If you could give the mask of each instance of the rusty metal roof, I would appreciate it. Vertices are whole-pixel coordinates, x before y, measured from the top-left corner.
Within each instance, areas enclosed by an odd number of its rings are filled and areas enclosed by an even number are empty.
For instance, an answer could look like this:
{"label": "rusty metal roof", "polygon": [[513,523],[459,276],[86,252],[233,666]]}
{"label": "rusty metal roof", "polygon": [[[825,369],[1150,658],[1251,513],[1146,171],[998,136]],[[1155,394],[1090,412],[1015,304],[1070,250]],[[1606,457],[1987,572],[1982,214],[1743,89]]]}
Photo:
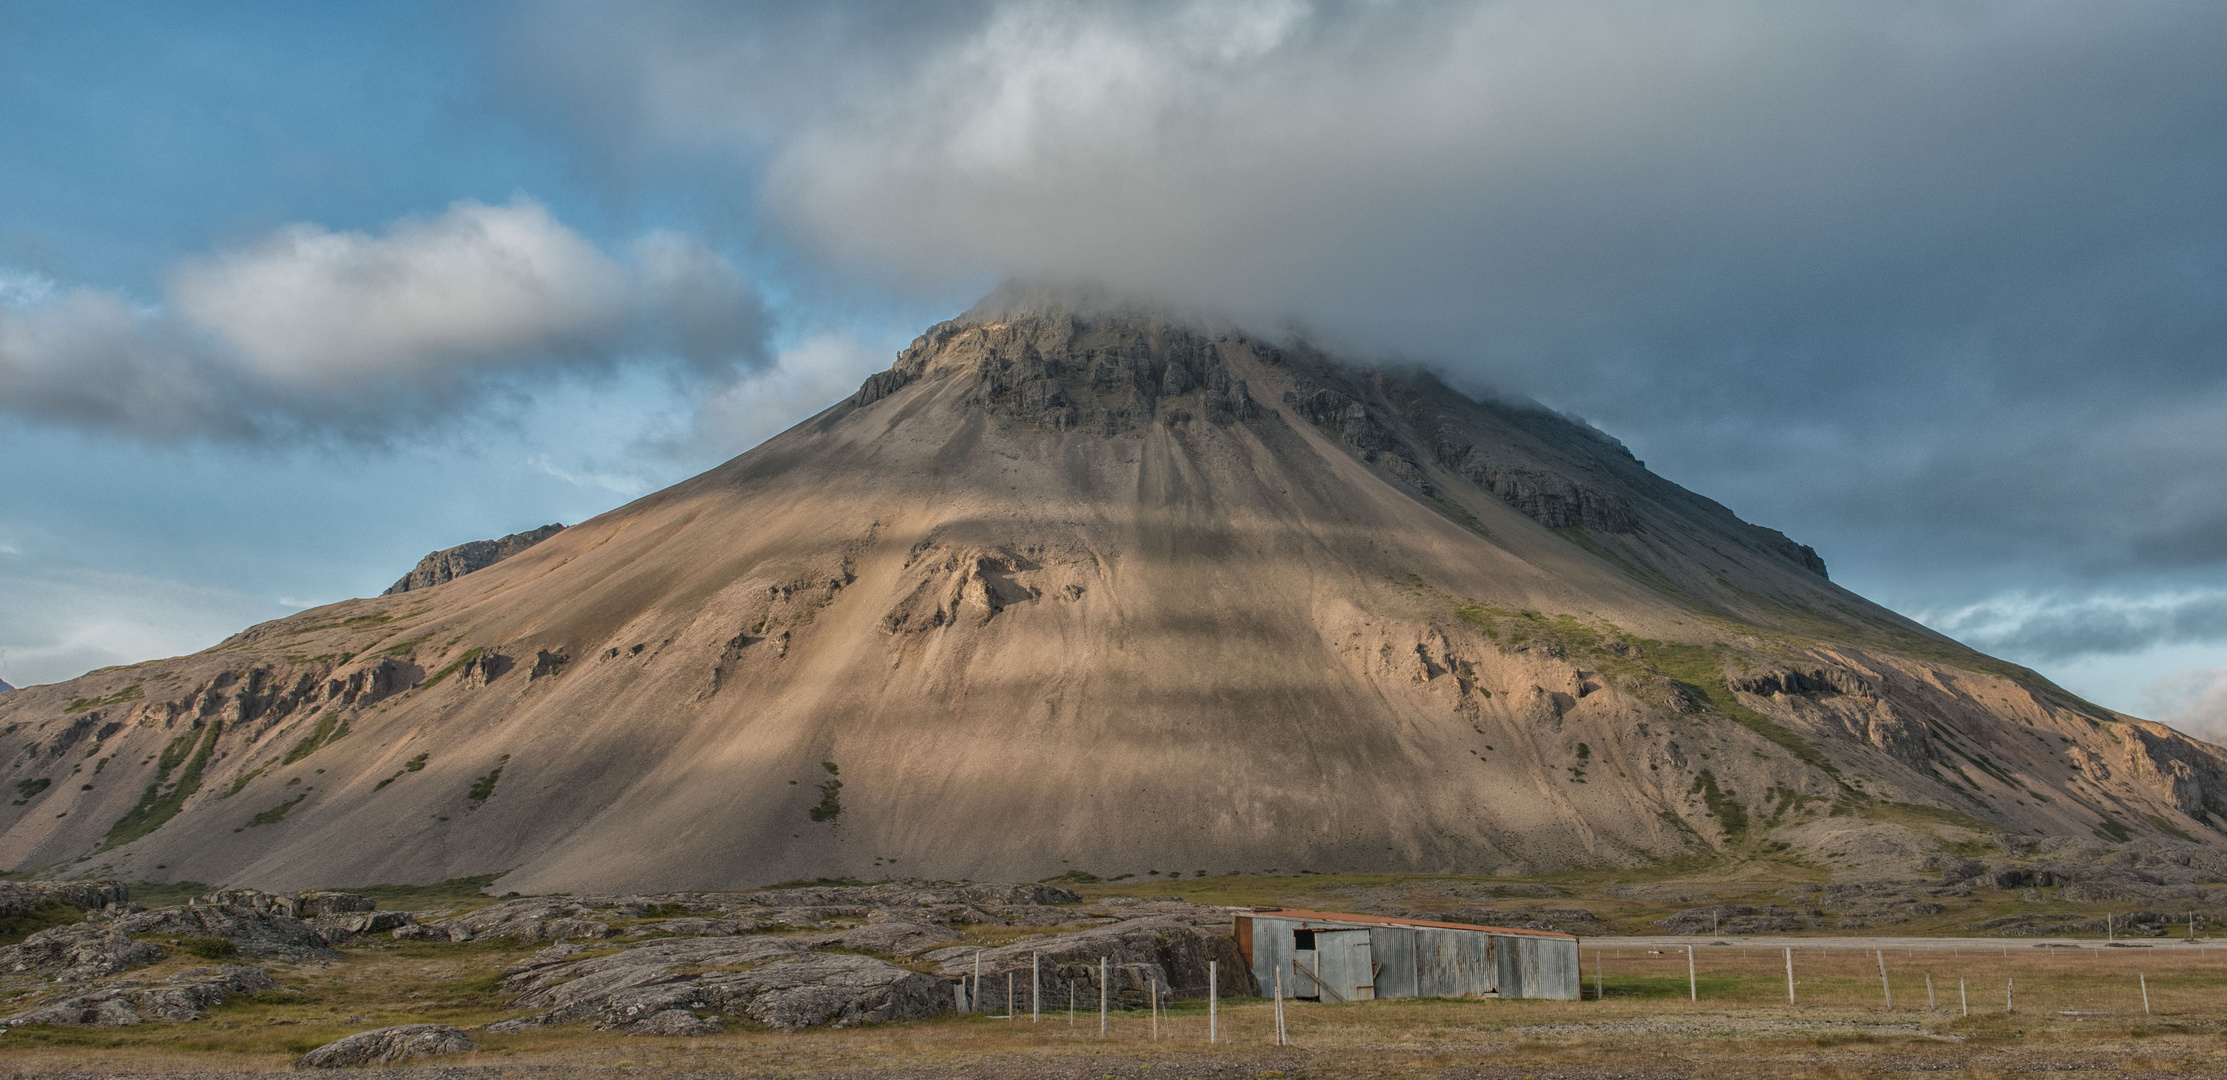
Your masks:
{"label": "rusty metal roof", "polygon": [[1302,920],[1463,930],[1505,935],[1546,937],[1578,940],[1577,936],[1563,932],[1513,928],[1345,913],[1333,913],[1308,910],[1265,907],[1255,907],[1239,916],[1255,915]]}

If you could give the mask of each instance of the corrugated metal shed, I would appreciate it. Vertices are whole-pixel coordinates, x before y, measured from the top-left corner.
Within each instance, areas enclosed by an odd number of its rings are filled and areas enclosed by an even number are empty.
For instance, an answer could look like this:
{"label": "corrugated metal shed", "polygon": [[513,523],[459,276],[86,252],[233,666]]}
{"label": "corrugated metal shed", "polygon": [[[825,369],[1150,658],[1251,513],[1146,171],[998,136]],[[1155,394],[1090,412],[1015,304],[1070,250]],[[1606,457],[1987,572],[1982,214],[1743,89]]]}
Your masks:
{"label": "corrugated metal shed", "polygon": [[1352,1001],[1386,997],[1443,997],[1480,996],[1574,1000],[1581,996],[1577,937],[1564,933],[1290,909],[1256,909],[1235,917],[1236,941],[1265,994],[1281,980],[1286,996],[1331,1001]]}

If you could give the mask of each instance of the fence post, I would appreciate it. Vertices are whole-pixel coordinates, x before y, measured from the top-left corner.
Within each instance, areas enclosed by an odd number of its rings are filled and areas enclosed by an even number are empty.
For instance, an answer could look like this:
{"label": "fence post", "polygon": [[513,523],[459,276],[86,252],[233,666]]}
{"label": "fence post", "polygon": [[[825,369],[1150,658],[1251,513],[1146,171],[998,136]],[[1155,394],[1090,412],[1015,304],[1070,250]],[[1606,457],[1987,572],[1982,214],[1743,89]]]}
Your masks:
{"label": "fence post", "polygon": [[1283,1006],[1283,996],[1281,990],[1281,972],[1277,970],[1274,982],[1274,1017],[1276,1028],[1276,1045],[1281,1046],[1286,1045],[1286,1037]]}
{"label": "fence post", "polygon": [[2151,1008],[2146,986],[2146,975],[2138,972],[2138,978],[2141,989],[2141,994],[2144,1006],[2145,1015],[2151,1015]]}
{"label": "fence post", "polygon": [[1596,946],[1596,1001],[1605,1000],[1605,992],[1603,988],[1602,969],[1602,950]]}
{"label": "fence post", "polygon": [[1792,963],[1791,948],[1787,947],[1785,951],[1785,967],[1789,1005],[1793,1007],[1796,1003],[1794,968]]}
{"label": "fence post", "polygon": [[2006,979],[2006,1013],[2011,1014],[2015,1012],[2014,1003],[2014,984],[2015,982],[2014,977]]}
{"label": "fence post", "polygon": [[1960,976],[1959,983],[1960,1005],[1962,1016],[1969,1017],[1969,1011],[1968,998],[1966,992],[1965,979]]}
{"label": "fence post", "polygon": [[1894,1011],[1891,988],[1884,965],[1883,950],[1877,950],[1878,964],[1887,1011]]}
{"label": "fence post", "polygon": [[1928,1011],[1938,1011],[1933,985],[1930,979],[1930,973],[1925,973],[1925,982],[1928,999]]}
{"label": "fence post", "polygon": [[1218,1043],[1218,974],[1216,961],[1209,961],[1210,991],[1209,1000],[1210,1044]]}
{"label": "fence post", "polygon": [[1689,1001],[1698,1002],[1697,981],[1693,947],[1689,945],[1685,948],[1688,954],[1689,970]]}
{"label": "fence post", "polygon": [[973,986],[973,1012],[982,1013],[982,989],[981,984],[983,951],[978,948],[974,961]]}
{"label": "fence post", "polygon": [[1040,1022],[1040,952],[1032,952],[1032,1024]]}
{"label": "fence post", "polygon": [[1108,1031],[1108,1000],[1110,985],[1110,972],[1108,958],[1102,956],[1099,982],[1100,986],[1099,1016],[1100,1022],[1100,1036],[1105,1036]]}

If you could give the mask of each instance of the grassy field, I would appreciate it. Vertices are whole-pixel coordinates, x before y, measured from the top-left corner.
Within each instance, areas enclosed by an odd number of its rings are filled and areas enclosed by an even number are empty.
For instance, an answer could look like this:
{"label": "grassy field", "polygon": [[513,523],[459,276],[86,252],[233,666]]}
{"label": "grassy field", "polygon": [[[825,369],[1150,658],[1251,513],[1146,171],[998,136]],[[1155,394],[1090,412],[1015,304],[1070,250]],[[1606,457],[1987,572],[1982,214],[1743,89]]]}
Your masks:
{"label": "grassy field", "polygon": [[[2086,1076],[2149,1072],[2197,1076],[2227,1068],[2227,950],[2161,943],[2149,948],[2043,949],[2010,943],[1979,950],[1888,949],[1884,958],[1896,1008],[1887,1010],[1875,951],[1796,948],[1796,1005],[1787,1006],[1784,953],[1735,945],[1695,947],[1697,1001],[1690,999],[1684,949],[1586,948],[1583,955],[1587,1001],[1439,1000],[1287,1005],[1288,1048],[1275,1045],[1272,1008],[1258,999],[1226,999],[1219,1008],[1220,1043],[1209,1045],[1205,1002],[1185,1001],[1155,1022],[1145,1013],[1114,1013],[1103,1036],[1087,1006],[1070,1018],[1063,1002],[1046,1002],[1039,1020],[968,1017],[789,1035],[746,1028],[703,1039],[652,1039],[571,1027],[477,1038],[481,1052],[440,1062],[500,1075],[751,1076],[1355,1076],[1382,1075],[1511,1076],[1842,1076],[1953,1071],[1982,1076],[2076,1069]],[[383,943],[349,950],[340,962],[277,968],[283,990],[228,1002],[202,1022],[99,1030],[29,1027],[0,1036],[0,1065],[11,1075],[217,1075],[282,1070],[294,1055],[344,1034],[390,1024],[436,1022],[468,1027],[511,1015],[497,989],[501,970],[534,949],[491,943]],[[2015,1011],[2005,1011],[2004,985],[2015,981]],[[1968,990],[1969,1016],[1958,999],[1959,979]],[[180,960],[147,971],[158,979]],[[1605,997],[1593,999],[1596,969]]]}
{"label": "grassy field", "polygon": [[[1267,1078],[1407,1075],[1532,1080],[1554,1077],[1846,1077],[1899,1074],[1998,1077],[2048,1074],[2227,1076],[2227,947],[2195,947],[2168,936],[2118,947],[2044,948],[2014,937],[1983,948],[1830,947],[1822,940],[1794,947],[1795,1003],[1788,1004],[1784,952],[1726,940],[1695,939],[1692,982],[1685,949],[1588,940],[1582,951],[1585,1001],[1440,1000],[1288,1005],[1289,1046],[1276,1046],[1271,1006],[1254,999],[1226,999],[1219,1008],[1220,1041],[1209,1044],[1205,1003],[1186,1000],[1162,1017],[1116,1012],[1101,1037],[1096,1016],[1047,1001],[1039,1021],[968,1017],[783,1035],[738,1023],[720,1036],[660,1040],[567,1026],[504,1036],[473,1032],[482,1050],[422,1067],[490,1076],[888,1077]],[[469,1028],[518,1014],[499,990],[503,970],[540,947],[497,942],[374,942],[346,949],[339,962],[272,967],[285,990],[228,1001],[204,1021],[99,1030],[27,1027],[0,1035],[0,1076],[233,1076],[282,1071],[298,1053],[346,1034],[392,1024],[435,1022]],[[1354,907],[1586,909],[1620,934],[1657,934],[1656,919],[1701,903],[1808,906],[1794,894],[1825,876],[1804,866],[1753,861],[1529,881],[1402,875],[1196,875],[1075,884],[1088,900],[1117,896],[1175,897],[1206,904]],[[2103,914],[2099,907],[2064,904],[2053,891],[1986,891],[1941,900],[1946,910],[1868,932],[1925,938],[1967,933],[1967,924],[2006,914]],[[379,890],[382,908],[488,903],[476,881]],[[968,940],[990,946],[1031,931],[1024,927],[961,927]],[[153,982],[196,961],[180,957],[133,976]]]}

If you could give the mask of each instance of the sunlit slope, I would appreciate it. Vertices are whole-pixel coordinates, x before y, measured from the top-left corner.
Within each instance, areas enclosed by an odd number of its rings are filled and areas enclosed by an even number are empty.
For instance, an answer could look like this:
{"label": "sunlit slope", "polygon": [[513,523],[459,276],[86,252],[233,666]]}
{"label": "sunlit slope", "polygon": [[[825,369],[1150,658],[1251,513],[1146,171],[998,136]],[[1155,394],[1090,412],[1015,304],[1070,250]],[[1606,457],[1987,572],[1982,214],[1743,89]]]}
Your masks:
{"label": "sunlit slope", "polygon": [[492,567],[422,591],[346,602],[256,627],[207,652],[0,695],[12,806],[0,807],[0,862],[16,868],[284,887],[446,878],[507,870],[502,889],[718,887],[814,876],[907,874],[997,878],[1242,869],[1513,871],[1642,863],[1686,853],[1792,851],[1853,866],[1917,857],[1932,843],[1991,830],[2212,837],[2227,802],[2227,765],[2216,748],[2088,706],[2019,669],[1962,648],[1829,583],[1814,553],[1652,474],[1606,435],[1527,403],[1474,403],[1416,372],[1351,368],[1312,351],[1133,309],[996,301],[930,331],[855,396],[711,472],[572,528]]}

